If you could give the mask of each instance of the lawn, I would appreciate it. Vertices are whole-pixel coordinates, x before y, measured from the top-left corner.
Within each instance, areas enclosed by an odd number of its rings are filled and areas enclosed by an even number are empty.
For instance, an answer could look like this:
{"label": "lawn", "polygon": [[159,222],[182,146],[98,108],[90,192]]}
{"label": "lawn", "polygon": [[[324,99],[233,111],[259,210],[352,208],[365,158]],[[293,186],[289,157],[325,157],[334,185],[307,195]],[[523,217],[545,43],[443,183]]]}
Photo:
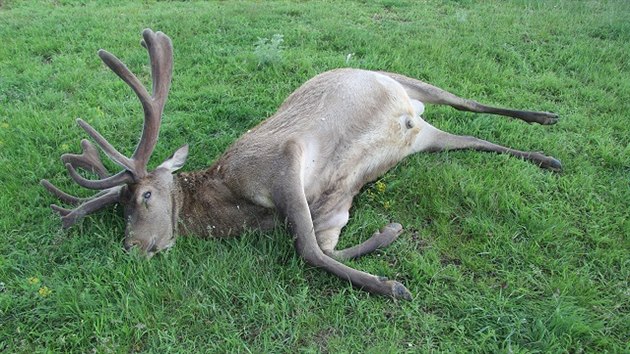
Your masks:
{"label": "lawn", "polygon": [[[480,352],[533,353],[630,352],[630,99],[630,3],[625,1],[483,1],[209,2],[32,1],[0,0],[0,352],[290,352]],[[145,50],[138,45],[143,27],[165,32],[172,38],[175,50],[174,78],[152,167],[186,142],[192,145],[185,171],[208,167],[235,139],[270,115],[293,90],[314,75],[333,68],[351,67],[391,71],[418,78],[465,97],[500,106],[557,112],[562,119],[554,126],[540,126],[502,117],[459,112],[447,107],[428,106],[423,118],[442,129],[459,134],[469,134],[521,150],[542,151],[563,161],[563,172],[548,172],[515,157],[466,151],[411,156],[375,183],[367,186],[355,200],[349,225],[344,229],[340,247],[356,244],[390,221],[400,222],[407,231],[389,248],[347,263],[353,267],[402,281],[415,296],[408,302],[370,295],[329,274],[309,266],[295,254],[291,238],[283,228],[265,233],[253,230],[233,239],[180,238],[172,250],[148,260],[122,250],[124,230],[120,207],[93,214],[67,232],[47,205],[57,201],[38,184],[43,177],[75,194],[88,193],[72,183],[58,157],[65,152],[80,152],[79,142],[85,135],[74,121],[78,116],[89,122],[124,153],[131,154],[141,131],[142,110],[133,92],[102,63],[95,53],[101,47],[119,56],[147,85],[151,77]]]}

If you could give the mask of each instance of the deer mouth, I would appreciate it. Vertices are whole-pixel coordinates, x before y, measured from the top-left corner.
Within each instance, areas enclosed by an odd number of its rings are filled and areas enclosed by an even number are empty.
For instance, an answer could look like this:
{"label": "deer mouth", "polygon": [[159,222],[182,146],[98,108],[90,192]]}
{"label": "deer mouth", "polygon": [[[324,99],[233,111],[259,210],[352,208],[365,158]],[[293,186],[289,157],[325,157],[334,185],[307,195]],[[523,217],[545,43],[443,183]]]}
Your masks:
{"label": "deer mouth", "polygon": [[142,242],[138,240],[131,240],[130,242],[124,241],[124,247],[125,251],[129,252],[135,249],[148,255],[150,254],[151,256],[159,251],[157,243],[157,237],[153,236],[150,240],[146,247],[143,247]]}
{"label": "deer mouth", "polygon": [[159,246],[157,240],[154,236],[146,249],[145,253],[147,258],[151,258],[158,253],[162,252],[167,251],[172,248],[172,247],[175,243],[175,237],[171,238],[168,242],[163,245]]}
{"label": "deer mouth", "polygon": [[157,247],[157,243],[156,238],[157,237],[153,236],[150,242],[146,248],[146,253],[148,254],[152,253],[153,254],[159,251]]}

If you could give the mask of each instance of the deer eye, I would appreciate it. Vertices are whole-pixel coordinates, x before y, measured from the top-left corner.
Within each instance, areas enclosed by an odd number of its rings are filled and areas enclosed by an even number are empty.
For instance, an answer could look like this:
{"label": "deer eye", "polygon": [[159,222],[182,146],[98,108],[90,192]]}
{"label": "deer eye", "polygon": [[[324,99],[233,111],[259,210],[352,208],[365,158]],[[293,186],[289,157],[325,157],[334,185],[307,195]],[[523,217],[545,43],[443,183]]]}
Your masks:
{"label": "deer eye", "polygon": [[147,200],[151,197],[152,193],[149,191],[148,191],[144,193],[143,196],[144,199]]}
{"label": "deer eye", "polygon": [[406,123],[406,128],[409,129],[413,128],[414,124],[413,126],[413,122],[409,116],[406,120],[405,125]]}

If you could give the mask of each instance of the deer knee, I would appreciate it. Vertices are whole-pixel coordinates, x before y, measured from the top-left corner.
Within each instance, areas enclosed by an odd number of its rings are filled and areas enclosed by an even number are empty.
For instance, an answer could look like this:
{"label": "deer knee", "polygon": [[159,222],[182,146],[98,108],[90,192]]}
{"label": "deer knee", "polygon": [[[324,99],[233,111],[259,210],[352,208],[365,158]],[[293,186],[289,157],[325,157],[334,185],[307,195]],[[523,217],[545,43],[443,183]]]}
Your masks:
{"label": "deer knee", "polygon": [[322,251],[318,249],[317,251],[312,251],[302,252],[300,255],[307,263],[315,267],[323,267],[327,264],[326,259],[327,258],[323,253]]}
{"label": "deer knee", "polygon": [[295,247],[298,254],[301,257],[309,264],[316,267],[320,267],[326,264],[326,256],[322,251],[317,244],[313,245],[309,243],[303,241],[298,238],[296,240]]}
{"label": "deer knee", "polygon": [[340,229],[333,229],[316,232],[316,238],[319,248],[326,254],[328,254],[334,250],[338,242],[340,231]]}

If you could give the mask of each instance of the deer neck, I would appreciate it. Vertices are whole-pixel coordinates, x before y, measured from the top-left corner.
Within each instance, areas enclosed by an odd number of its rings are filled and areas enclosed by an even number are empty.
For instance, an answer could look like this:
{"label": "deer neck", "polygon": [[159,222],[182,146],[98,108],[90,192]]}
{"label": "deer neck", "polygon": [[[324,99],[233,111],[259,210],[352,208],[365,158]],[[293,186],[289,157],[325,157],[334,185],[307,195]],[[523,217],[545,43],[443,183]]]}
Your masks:
{"label": "deer neck", "polygon": [[246,229],[271,229],[275,223],[274,211],[253,204],[241,198],[226,186],[222,179],[213,168],[200,171],[186,172],[175,175],[174,211],[177,215],[179,233],[195,235],[203,237],[225,237],[237,235]]}

